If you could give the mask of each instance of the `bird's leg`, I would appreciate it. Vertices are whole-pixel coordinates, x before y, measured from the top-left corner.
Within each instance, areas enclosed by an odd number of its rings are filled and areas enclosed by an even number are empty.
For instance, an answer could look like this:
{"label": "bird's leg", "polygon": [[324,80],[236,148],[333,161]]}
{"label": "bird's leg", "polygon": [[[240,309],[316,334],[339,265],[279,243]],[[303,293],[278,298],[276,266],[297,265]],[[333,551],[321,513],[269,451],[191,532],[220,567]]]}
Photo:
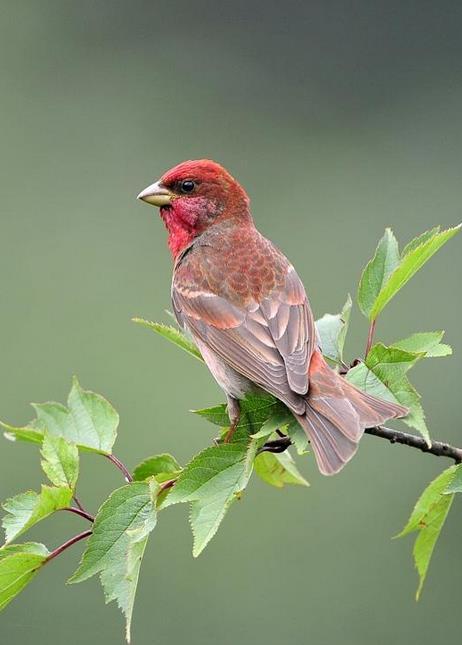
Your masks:
{"label": "bird's leg", "polygon": [[230,421],[230,427],[224,439],[224,443],[229,443],[231,440],[238,425],[240,418],[240,405],[238,400],[228,395],[227,396],[227,408],[228,414]]}

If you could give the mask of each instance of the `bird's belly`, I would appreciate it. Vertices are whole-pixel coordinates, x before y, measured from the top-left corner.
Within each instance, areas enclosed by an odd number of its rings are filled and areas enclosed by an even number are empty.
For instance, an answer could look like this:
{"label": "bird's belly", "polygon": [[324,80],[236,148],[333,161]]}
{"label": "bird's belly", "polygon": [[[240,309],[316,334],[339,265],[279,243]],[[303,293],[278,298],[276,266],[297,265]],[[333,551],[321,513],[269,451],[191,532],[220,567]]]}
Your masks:
{"label": "bird's belly", "polygon": [[195,337],[194,340],[198,347],[210,371],[217,382],[226,394],[237,399],[243,399],[248,392],[258,389],[251,381],[231,367],[212,350]]}

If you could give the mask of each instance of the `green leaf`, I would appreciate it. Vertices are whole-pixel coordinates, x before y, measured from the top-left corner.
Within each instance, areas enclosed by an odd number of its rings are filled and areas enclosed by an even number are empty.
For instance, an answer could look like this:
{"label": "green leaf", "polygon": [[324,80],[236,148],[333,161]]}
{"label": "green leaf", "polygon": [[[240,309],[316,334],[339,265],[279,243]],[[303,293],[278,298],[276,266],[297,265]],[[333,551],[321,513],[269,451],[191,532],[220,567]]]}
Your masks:
{"label": "green leaf", "polygon": [[89,391],[83,390],[74,376],[72,388],[68,398],[68,407],[56,402],[48,402],[40,404],[32,404],[36,412],[37,418],[26,426],[22,427],[16,427],[0,422],[1,426],[6,430],[5,437],[12,440],[20,440],[39,444],[43,441],[45,430],[51,435],[63,437],[67,440],[78,445],[81,449],[106,454],[110,454],[117,435],[119,416],[110,403],[100,395]]}
{"label": "green leaf", "polygon": [[452,504],[454,495],[445,495],[437,502],[432,510],[431,515],[426,518],[426,526],[419,533],[414,545],[413,554],[415,563],[419,576],[419,583],[416,595],[417,601],[420,597],[428,569],[433,552],[435,546]]}
{"label": "green leaf", "polygon": [[454,494],[447,495],[447,490],[454,478],[458,467],[452,466],[441,473],[424,491],[417,502],[407,524],[397,537],[401,537],[415,531],[419,531],[413,550],[415,564],[419,574],[419,584],[416,596],[418,600],[420,596],[434,548],[452,503]]}
{"label": "green leaf", "polygon": [[405,373],[409,367],[406,360],[402,363],[390,364],[390,375],[387,369],[387,362],[377,362],[377,368],[381,377],[387,381],[387,385],[371,370],[362,362],[347,372],[346,380],[367,393],[382,399],[403,405],[409,409],[408,415],[401,419],[408,426],[418,430],[424,438],[429,446],[431,446],[430,436],[425,420],[425,415],[420,402],[421,397],[409,381]]}
{"label": "green leaf", "polygon": [[435,228],[430,229],[419,235],[408,243],[404,248],[402,252],[401,257],[403,257],[421,245],[426,242],[440,232],[440,226],[433,227]]}
{"label": "green leaf", "polygon": [[5,430],[4,435],[5,438],[13,442],[17,440],[37,444],[41,444],[43,440],[43,432],[30,426],[16,427],[0,421],[0,426]]}
{"label": "green leaf", "polygon": [[349,370],[346,376],[346,380],[365,392],[381,399],[395,403],[400,403],[397,399],[386,385],[363,363],[360,363]]}
{"label": "green leaf", "polygon": [[150,457],[138,464],[134,470],[133,476],[135,481],[142,481],[154,476],[157,482],[161,483],[177,475],[181,472],[182,468],[173,456],[167,453],[164,453]]}
{"label": "green leaf", "polygon": [[459,232],[462,225],[459,225],[441,232],[434,230],[432,235],[428,234],[421,237],[421,244],[414,241],[408,245],[406,253],[402,256],[398,266],[394,270],[388,278],[381,289],[368,313],[370,320],[374,320],[388,303],[398,292],[446,242]]}
{"label": "green leaf", "polygon": [[399,261],[399,252],[398,243],[391,229],[387,228],[383,236],[378,245],[373,258],[369,261],[364,270],[361,277],[358,290],[358,304],[363,314],[372,321],[375,317],[372,313],[376,302],[380,294],[394,270],[398,267]]}
{"label": "green leaf", "polygon": [[254,464],[256,474],[264,481],[269,484],[278,488],[282,488],[286,484],[309,486],[308,482],[303,477],[298,470],[293,459],[288,451],[280,453],[263,452],[256,456]]}
{"label": "green leaf", "polygon": [[365,360],[366,366],[370,369],[391,389],[391,385],[396,381],[401,379],[405,374],[423,355],[417,353],[405,351],[392,346],[388,347],[379,342],[371,348]]}
{"label": "green leaf", "polygon": [[[274,397],[265,393],[248,394],[245,399],[240,401],[241,414],[240,421],[237,428],[246,430],[250,434],[255,435],[261,428],[264,423],[274,414],[281,414],[289,421],[288,413],[284,405]],[[210,408],[198,410],[191,411],[223,429],[229,427],[229,418],[227,412],[227,406],[223,404]]]}
{"label": "green leaf", "polygon": [[3,518],[2,523],[6,536],[7,544],[37,523],[58,510],[69,506],[72,498],[72,490],[66,487],[50,487],[43,484],[40,495],[34,491],[28,491],[15,496],[6,500],[2,505],[3,509],[8,513]]}
{"label": "green leaf", "polygon": [[186,335],[176,328],[172,326],[161,323],[154,322],[139,318],[133,318],[132,321],[150,329],[162,336],[188,353],[197,359],[203,362],[202,356],[196,345],[186,337]]}
{"label": "green leaf", "polygon": [[125,616],[127,641],[130,642],[130,631],[133,608],[140,567],[149,534],[154,529],[157,519],[156,506],[157,484],[152,480],[148,482],[134,482],[115,490],[100,508],[93,524],[93,532],[88,541],[87,547],[77,570],[69,580],[70,584],[81,582],[99,573],[107,602],[115,600]]}
{"label": "green leaf", "polygon": [[393,346],[387,347],[380,343],[373,347],[366,358],[366,365],[391,392],[397,401],[409,409],[408,415],[402,419],[408,426],[417,429],[431,447],[431,442],[428,429],[426,425],[424,412],[420,402],[420,396],[407,378],[406,374],[413,365],[424,356],[424,354],[406,351]]}
{"label": "green leaf", "polygon": [[303,455],[308,453],[310,451],[308,449],[309,445],[307,436],[305,432],[298,422],[294,418],[287,428],[287,432],[294,445],[298,455]]}
{"label": "green leaf", "polygon": [[324,356],[337,363],[343,362],[343,352],[346,335],[348,328],[352,305],[351,297],[349,294],[347,300],[340,314],[333,315],[331,314],[326,314],[316,322],[316,326],[320,339],[321,348]]}
{"label": "green leaf", "polygon": [[252,470],[252,466],[257,447],[257,441],[247,437],[247,441],[237,441],[208,448],[196,455],[190,463],[185,467],[162,506],[166,507],[178,503],[191,502],[191,509],[190,520],[194,539],[193,556],[197,557],[215,534],[228,509],[247,485]]}
{"label": "green leaf", "polygon": [[41,464],[43,470],[53,484],[59,487],[67,487],[74,491],[77,482],[79,471],[79,456],[77,446],[62,437],[52,435],[46,431],[44,437],[41,453],[43,458]]}
{"label": "green leaf", "polygon": [[448,345],[440,342],[444,335],[444,331],[438,331],[434,332],[424,332],[416,333],[397,342],[393,343],[393,347],[399,348],[406,351],[417,353],[424,353],[425,357],[444,357],[452,354],[452,348]]}
{"label": "green leaf", "polygon": [[458,493],[462,493],[462,464],[456,465],[454,476],[452,480],[445,489],[444,494]]}
{"label": "green leaf", "polygon": [[0,610],[2,610],[13,598],[19,594],[36,575],[43,564],[46,562],[49,552],[43,544],[35,543],[27,543],[23,544],[6,546],[0,549]]}

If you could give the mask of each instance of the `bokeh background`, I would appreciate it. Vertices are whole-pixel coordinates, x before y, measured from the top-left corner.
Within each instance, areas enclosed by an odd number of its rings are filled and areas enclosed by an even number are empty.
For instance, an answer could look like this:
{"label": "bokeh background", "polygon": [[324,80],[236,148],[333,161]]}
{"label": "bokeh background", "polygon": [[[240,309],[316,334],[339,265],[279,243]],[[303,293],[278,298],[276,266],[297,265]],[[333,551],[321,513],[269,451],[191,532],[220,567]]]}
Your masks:
{"label": "bokeh background", "polygon": [[[249,189],[258,226],[289,255],[306,284],[316,314],[338,311],[386,226],[391,226],[402,242],[435,224],[454,225],[461,219],[462,105],[462,4],[455,1],[216,1],[2,0],[0,23],[1,102],[0,418],[19,425],[31,417],[28,401],[65,400],[74,373],[84,386],[107,395],[122,415],[116,453],[131,466],[150,454],[169,450],[183,461],[208,444],[215,431],[187,411],[221,401],[223,397],[204,368],[152,333],[129,322],[133,315],[162,320],[168,307],[171,263],[157,211],[135,201],[135,194],[172,165],[187,158],[210,157],[224,163]],[[277,490],[253,480],[242,502],[232,508],[216,538],[196,562],[191,557],[191,538],[184,506],[165,512],[150,543],[143,567],[134,618],[135,644],[267,644],[426,644],[460,639],[461,503],[456,503],[440,540],[420,604],[413,601],[417,581],[411,558],[412,540],[392,541],[424,486],[449,463],[367,436],[355,461],[336,479],[321,478],[309,457],[300,464],[312,487]],[[379,322],[378,337],[389,342],[417,330],[445,329],[456,356],[419,365],[412,377],[421,392],[432,435],[461,445],[460,378],[462,347],[460,316],[461,239],[454,239],[389,306]],[[98,580],[66,588],[62,585],[79,560],[79,546],[44,571],[1,616],[1,641],[25,645],[123,643],[122,619],[114,605],[105,608]],[[0,449],[0,498],[39,486],[41,476],[35,447],[4,442]],[[84,456],[80,494],[92,511],[122,479],[107,461]],[[81,528],[81,519],[60,515],[37,527],[29,536],[53,547]],[[347,345],[351,359],[363,350],[367,326],[356,309]]]}

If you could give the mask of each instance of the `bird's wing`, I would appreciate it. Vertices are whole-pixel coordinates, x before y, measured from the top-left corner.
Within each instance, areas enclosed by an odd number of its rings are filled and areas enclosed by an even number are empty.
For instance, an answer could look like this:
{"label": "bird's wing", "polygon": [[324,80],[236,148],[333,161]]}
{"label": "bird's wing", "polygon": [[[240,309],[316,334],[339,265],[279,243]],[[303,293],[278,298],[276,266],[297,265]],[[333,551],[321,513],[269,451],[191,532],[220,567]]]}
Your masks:
{"label": "bird's wing", "polygon": [[306,394],[309,386],[308,370],[315,339],[314,321],[303,286],[293,267],[284,259],[286,264],[278,269],[284,272],[270,292],[257,299],[249,298],[247,293],[243,298],[232,297],[226,279],[219,294],[207,287],[207,280],[190,281],[195,272],[187,271],[187,279],[182,279],[181,270],[176,273],[172,286],[172,299],[176,314],[198,338],[234,369],[283,401],[296,412],[303,413],[304,405],[300,395]]}

